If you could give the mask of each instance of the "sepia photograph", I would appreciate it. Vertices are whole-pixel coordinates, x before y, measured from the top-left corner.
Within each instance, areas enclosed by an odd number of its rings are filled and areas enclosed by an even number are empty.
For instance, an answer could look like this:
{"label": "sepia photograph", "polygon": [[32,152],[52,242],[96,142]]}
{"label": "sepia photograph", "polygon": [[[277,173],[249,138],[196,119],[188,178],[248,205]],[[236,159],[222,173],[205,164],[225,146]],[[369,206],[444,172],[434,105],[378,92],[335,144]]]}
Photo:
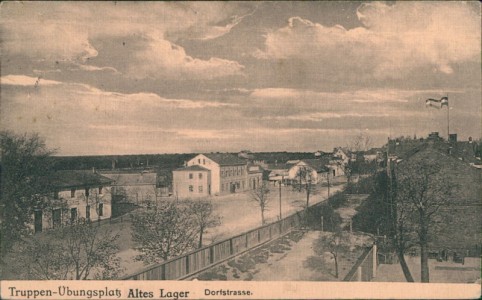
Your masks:
{"label": "sepia photograph", "polygon": [[449,298],[480,297],[482,238],[482,160],[481,5],[479,1],[148,1],[132,2],[6,1],[0,4],[0,261],[1,299],[238,299],[368,297],[359,290],[361,284],[377,298],[404,298],[402,290],[421,298],[452,291]]}

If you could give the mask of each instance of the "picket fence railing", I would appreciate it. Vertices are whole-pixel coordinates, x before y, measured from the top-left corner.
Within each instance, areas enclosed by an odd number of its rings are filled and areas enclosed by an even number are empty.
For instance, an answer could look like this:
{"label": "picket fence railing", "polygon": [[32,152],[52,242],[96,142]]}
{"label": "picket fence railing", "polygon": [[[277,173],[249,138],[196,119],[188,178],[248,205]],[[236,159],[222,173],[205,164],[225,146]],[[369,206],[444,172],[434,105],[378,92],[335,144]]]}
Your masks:
{"label": "picket fence railing", "polygon": [[122,280],[177,280],[185,278],[200,272],[260,245],[289,233],[294,228],[299,227],[303,218],[304,211],[300,211],[275,222],[248,231],[232,237],[195,250],[193,251],[158,264],[150,266],[143,270],[123,277]]}

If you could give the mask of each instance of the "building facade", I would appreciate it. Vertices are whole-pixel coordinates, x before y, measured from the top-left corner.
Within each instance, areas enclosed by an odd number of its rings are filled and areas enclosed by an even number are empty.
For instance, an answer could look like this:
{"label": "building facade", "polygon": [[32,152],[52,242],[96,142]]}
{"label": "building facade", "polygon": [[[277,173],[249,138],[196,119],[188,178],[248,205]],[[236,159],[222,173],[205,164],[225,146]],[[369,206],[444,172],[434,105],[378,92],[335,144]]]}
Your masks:
{"label": "building facade", "polygon": [[90,221],[98,221],[111,218],[111,205],[112,201],[111,186],[112,180],[93,171],[67,170],[69,171],[57,171],[49,180],[53,188],[51,206],[48,208],[38,209],[34,209],[32,229],[36,232],[40,232],[67,224],[71,224],[83,219]]}
{"label": "building facade", "polygon": [[191,166],[177,169],[173,171],[173,192],[176,197],[185,198],[193,198],[206,197],[211,195],[211,171],[201,166],[195,165]]}
{"label": "building facade", "polygon": [[159,193],[157,186],[157,174],[155,171],[137,170],[116,170],[114,171],[99,171],[100,174],[112,180],[112,197],[118,202],[126,202],[141,206],[150,201],[156,201]]}
{"label": "building facade", "polygon": [[[197,197],[213,195],[222,195],[246,191],[253,187],[253,182],[259,186],[258,182],[262,182],[262,170],[258,169],[254,169],[248,170],[248,166],[247,161],[231,154],[221,153],[211,153],[207,154],[200,154],[186,162],[186,166],[173,171],[173,193],[179,197]],[[196,175],[193,174],[193,178],[188,178],[191,171],[206,174],[206,181],[202,181],[203,186],[202,188],[203,192],[191,192],[188,188],[192,185],[195,190],[195,184],[199,184],[194,181]],[[197,185],[198,188],[202,185]]]}

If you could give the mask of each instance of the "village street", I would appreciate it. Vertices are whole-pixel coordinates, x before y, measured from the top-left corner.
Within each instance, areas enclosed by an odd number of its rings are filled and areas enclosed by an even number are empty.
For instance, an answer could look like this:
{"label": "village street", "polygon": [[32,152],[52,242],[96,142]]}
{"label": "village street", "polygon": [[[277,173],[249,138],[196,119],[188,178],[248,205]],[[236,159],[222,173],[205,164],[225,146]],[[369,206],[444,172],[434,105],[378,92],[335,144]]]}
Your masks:
{"label": "village street", "polygon": [[[260,209],[256,202],[251,199],[249,193],[242,193],[213,197],[212,200],[215,208],[215,212],[222,218],[220,226],[209,230],[204,239],[204,245],[236,235],[257,227],[261,226],[261,218]],[[129,220],[124,222],[115,224],[106,223],[102,226],[117,231],[121,234],[120,244],[121,248],[118,254],[122,261],[121,265],[124,269],[124,274],[131,274],[148,267],[140,261],[135,261],[135,257],[138,253],[133,247],[135,246],[130,239],[131,228]],[[285,217],[295,212],[303,209],[303,206],[306,202],[306,192],[295,190],[290,186],[286,186],[281,188],[281,199],[282,217]],[[270,185],[270,189],[268,210],[265,213],[266,222],[272,222],[277,220],[279,216],[279,187]],[[313,194],[310,195],[310,205],[321,202],[327,199],[327,187],[322,187],[318,186]],[[343,189],[344,184],[339,184],[330,187],[330,195]]]}

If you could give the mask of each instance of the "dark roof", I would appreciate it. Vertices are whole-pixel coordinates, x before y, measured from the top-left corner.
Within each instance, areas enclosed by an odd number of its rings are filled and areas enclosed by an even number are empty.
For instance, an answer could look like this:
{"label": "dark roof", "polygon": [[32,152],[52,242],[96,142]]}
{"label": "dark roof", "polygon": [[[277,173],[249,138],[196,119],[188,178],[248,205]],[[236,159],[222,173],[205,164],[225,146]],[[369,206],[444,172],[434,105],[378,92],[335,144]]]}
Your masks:
{"label": "dark roof", "polygon": [[175,171],[210,171],[210,170],[198,165],[191,165],[193,166],[184,167],[173,170]]}
{"label": "dark roof", "polygon": [[113,184],[118,186],[147,185],[156,185],[157,179],[157,174],[154,172],[139,172],[135,173],[131,172],[127,173],[123,172],[110,172],[108,173],[104,173],[103,175],[113,180],[114,182]]}
{"label": "dark roof", "polygon": [[301,160],[304,162],[310,167],[314,169],[315,171],[319,173],[322,172],[326,172],[329,170],[326,166],[328,163],[329,165],[329,160],[321,158],[322,159],[307,159]]}
{"label": "dark roof", "polygon": [[226,153],[209,153],[207,154],[202,154],[204,155],[210,159],[217,163],[221,166],[238,165],[246,165],[246,161],[234,155]]}
{"label": "dark roof", "polygon": [[63,170],[54,172],[50,178],[50,181],[52,185],[58,188],[65,188],[84,187],[104,185],[109,185],[114,181],[110,179],[97,173],[91,171],[81,170]]}
{"label": "dark roof", "polygon": [[268,170],[287,170],[294,166],[292,165],[294,164],[277,163],[279,164],[267,164]]}

